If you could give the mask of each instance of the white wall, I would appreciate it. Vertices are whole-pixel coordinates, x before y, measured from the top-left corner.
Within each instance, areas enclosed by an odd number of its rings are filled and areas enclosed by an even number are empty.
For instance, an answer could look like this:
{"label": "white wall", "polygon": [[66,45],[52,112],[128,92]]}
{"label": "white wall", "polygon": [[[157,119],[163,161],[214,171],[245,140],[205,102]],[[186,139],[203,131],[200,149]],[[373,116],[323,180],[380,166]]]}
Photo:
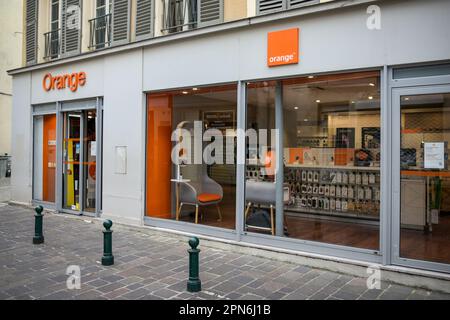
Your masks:
{"label": "white wall", "polygon": [[[144,136],[143,119],[144,115],[142,85],[142,50],[136,50],[125,55],[111,55],[105,59],[104,81],[105,87],[103,131],[103,216],[133,224],[138,224],[142,223],[143,207],[143,196],[142,183],[145,176],[143,169],[143,158],[144,152],[142,143]],[[127,146],[127,174],[115,174],[115,146]]]}
{"label": "white wall", "polygon": [[[391,0],[378,2],[381,9],[381,30],[369,30],[365,24],[369,16],[366,12],[367,5],[363,5],[320,13],[248,27],[243,29],[192,38],[182,41],[176,41],[163,45],[146,48],[144,54],[144,89],[155,90],[230,81],[275,77],[364,68],[370,68],[378,66],[450,59],[450,1],[435,0],[425,1],[416,0],[406,1]],[[267,44],[267,32],[294,27],[300,28],[300,62],[296,65],[268,68],[266,64]]]}
{"label": "white wall", "polygon": [[31,203],[32,191],[31,185],[32,179],[32,142],[31,138],[32,134],[31,113],[31,74],[15,75],[13,83],[13,92],[12,133],[12,152],[11,199],[18,202]]}

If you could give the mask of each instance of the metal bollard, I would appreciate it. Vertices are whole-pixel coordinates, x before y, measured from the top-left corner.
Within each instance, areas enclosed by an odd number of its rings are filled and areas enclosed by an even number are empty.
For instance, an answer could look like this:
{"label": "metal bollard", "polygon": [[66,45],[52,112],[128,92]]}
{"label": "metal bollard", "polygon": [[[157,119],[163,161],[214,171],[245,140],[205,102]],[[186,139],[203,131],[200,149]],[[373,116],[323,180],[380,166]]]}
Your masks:
{"label": "metal bollard", "polygon": [[33,244],[40,244],[44,243],[43,228],[43,217],[42,212],[44,208],[41,206],[37,206],[35,209],[36,214],[34,215],[35,217],[35,234],[33,238]]}
{"label": "metal bollard", "polygon": [[105,220],[103,224],[105,228],[105,230],[103,230],[104,238],[104,250],[103,255],[101,261],[102,265],[107,266],[113,265],[114,263],[114,257],[112,253],[112,233],[113,231],[109,229],[112,227],[113,223],[111,220]]}
{"label": "metal bollard", "polygon": [[197,292],[201,291],[201,281],[199,277],[199,255],[200,249],[196,249],[199,244],[199,240],[197,237],[193,237],[189,240],[189,244],[192,249],[188,249],[189,255],[189,279],[187,283],[187,291],[192,292]]}

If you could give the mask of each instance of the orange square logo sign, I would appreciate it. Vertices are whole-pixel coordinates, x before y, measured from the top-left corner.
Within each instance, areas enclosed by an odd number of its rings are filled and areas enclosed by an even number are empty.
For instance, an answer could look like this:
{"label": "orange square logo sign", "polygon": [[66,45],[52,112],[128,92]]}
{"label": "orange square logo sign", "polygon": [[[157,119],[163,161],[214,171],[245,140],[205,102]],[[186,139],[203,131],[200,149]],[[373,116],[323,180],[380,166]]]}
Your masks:
{"label": "orange square logo sign", "polygon": [[270,32],[268,34],[267,61],[267,66],[272,67],[283,65],[296,64],[299,62],[299,28],[292,28],[292,29]]}

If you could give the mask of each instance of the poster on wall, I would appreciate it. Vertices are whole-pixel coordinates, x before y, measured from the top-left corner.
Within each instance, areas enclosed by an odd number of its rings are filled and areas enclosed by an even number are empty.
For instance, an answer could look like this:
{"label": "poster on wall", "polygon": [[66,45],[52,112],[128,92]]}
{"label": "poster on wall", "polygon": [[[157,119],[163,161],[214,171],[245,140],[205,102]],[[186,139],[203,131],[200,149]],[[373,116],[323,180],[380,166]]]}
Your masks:
{"label": "poster on wall", "polygon": [[230,129],[234,129],[235,127],[234,114],[234,110],[228,110],[224,111],[207,111],[203,112],[203,119],[206,129],[215,128],[221,130]]}
{"label": "poster on wall", "polygon": [[373,149],[379,149],[380,147],[380,138],[381,136],[379,127],[363,127],[361,130],[362,144],[362,148]]}
{"label": "poster on wall", "polygon": [[446,151],[447,149],[447,142],[424,142],[423,147],[424,145],[424,169],[446,169],[447,157]]}
{"label": "poster on wall", "polygon": [[355,129],[353,128],[337,128],[336,131],[336,148],[354,148],[355,146]]}

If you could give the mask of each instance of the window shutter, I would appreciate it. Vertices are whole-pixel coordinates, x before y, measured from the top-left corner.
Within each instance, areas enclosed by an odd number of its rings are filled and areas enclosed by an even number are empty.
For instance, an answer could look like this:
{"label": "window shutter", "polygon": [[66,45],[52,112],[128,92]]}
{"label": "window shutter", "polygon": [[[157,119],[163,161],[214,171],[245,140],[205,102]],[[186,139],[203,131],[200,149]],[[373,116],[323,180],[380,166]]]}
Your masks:
{"label": "window shutter", "polygon": [[[287,0],[257,0],[257,13],[258,15],[275,12],[277,11],[284,10],[287,8]],[[289,1],[293,2],[296,0],[291,0]]]}
{"label": "window shutter", "polygon": [[153,35],[153,18],[154,4],[153,0],[137,0],[136,13],[136,40],[139,40],[143,38],[152,37]]}
{"label": "window shutter", "polygon": [[119,44],[128,42],[129,36],[129,28],[130,6],[130,0],[113,0],[112,13],[112,43],[116,45]]}
{"label": "window shutter", "polygon": [[61,8],[62,12],[61,17],[61,35],[62,39],[61,44],[61,51],[64,56],[75,54],[80,52],[81,30],[81,0],[62,0]]}
{"label": "window shutter", "polygon": [[223,13],[224,9],[223,0],[198,0],[198,26],[201,27],[216,24],[223,22]]}
{"label": "window shutter", "polygon": [[304,6],[315,4],[321,2],[318,0],[289,0],[288,7],[288,9],[295,8],[303,7]]}
{"label": "window shutter", "polygon": [[26,64],[32,64],[37,62],[36,55],[37,57],[37,39],[38,5],[37,7],[38,1],[36,0],[26,0],[26,28],[25,32],[26,40]]}

